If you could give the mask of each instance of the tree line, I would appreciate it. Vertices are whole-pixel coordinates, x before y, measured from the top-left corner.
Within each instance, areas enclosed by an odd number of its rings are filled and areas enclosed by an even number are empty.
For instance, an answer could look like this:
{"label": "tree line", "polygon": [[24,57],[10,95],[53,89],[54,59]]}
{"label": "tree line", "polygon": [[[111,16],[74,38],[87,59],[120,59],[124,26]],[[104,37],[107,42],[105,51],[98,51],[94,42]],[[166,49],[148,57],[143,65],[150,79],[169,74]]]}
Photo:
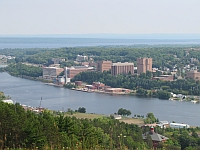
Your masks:
{"label": "tree line", "polygon": [[[191,58],[195,58],[200,60],[200,55],[199,51],[195,51],[195,47],[197,50],[200,46],[190,45],[183,45],[185,46],[175,45],[170,46],[162,45],[153,46],[143,45],[137,45],[135,46],[106,46],[84,47],[72,47],[53,49],[15,49],[8,49],[0,50],[0,53],[5,55],[16,56],[15,62],[27,62],[37,64],[48,64],[51,58],[63,58],[70,62],[75,60],[78,54],[81,55],[86,55],[90,58],[95,61],[102,60],[110,60],[114,62],[134,62],[136,65],[137,58],[142,57],[149,57],[153,58],[153,67],[158,68],[162,70],[165,66],[166,67],[172,70],[176,64],[176,68],[178,69],[186,65],[191,62]],[[200,66],[198,61],[193,62],[196,66]],[[71,65],[65,63],[62,65]],[[8,61],[13,61],[12,59]],[[75,65],[74,63],[71,64]]]}

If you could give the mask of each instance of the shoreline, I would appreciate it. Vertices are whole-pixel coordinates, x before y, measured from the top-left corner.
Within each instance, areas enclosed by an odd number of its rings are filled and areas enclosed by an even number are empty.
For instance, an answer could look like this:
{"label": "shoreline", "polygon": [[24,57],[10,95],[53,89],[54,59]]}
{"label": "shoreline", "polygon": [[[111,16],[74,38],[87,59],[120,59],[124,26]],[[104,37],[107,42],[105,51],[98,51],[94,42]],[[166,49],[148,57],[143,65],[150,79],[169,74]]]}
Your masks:
{"label": "shoreline", "polygon": [[[136,96],[142,98],[142,97],[145,98],[156,98],[160,99],[157,97],[152,97],[148,96],[140,95],[139,94],[130,92],[131,93],[119,92],[108,92],[97,90],[82,90],[79,88],[68,88],[66,89],[72,90],[84,92],[91,93],[99,93],[103,94],[118,95],[125,95]],[[37,77],[33,77],[22,75],[13,75],[13,74],[6,71],[3,72],[5,72],[12,76],[17,77],[18,77],[34,81],[39,81],[44,83],[44,84],[56,87],[63,88],[67,88],[62,84],[55,84],[48,80],[42,79],[44,78]],[[197,99],[191,100],[182,100],[170,98],[168,99],[164,99],[167,100],[174,101],[191,102],[195,104],[199,104],[200,102],[200,100],[195,100]],[[188,94],[187,96],[189,96]],[[160,100],[162,100],[161,98]]]}

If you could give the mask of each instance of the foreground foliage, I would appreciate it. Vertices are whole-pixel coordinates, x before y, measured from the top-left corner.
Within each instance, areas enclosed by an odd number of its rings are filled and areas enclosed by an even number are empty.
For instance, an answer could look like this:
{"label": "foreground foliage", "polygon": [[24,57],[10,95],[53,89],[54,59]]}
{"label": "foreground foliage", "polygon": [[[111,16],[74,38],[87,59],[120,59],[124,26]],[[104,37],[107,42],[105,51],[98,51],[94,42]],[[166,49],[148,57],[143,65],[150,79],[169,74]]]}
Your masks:
{"label": "foreground foliage", "polygon": [[[93,119],[78,119],[74,117],[65,116],[64,113],[57,113],[56,115],[48,111],[38,114],[36,114],[30,111],[26,111],[18,104],[13,105],[0,102],[0,149],[4,149],[8,148],[13,149],[47,149],[67,149],[74,150],[72,149],[87,150],[97,150],[110,149],[114,150],[118,149],[143,150],[148,150],[153,149],[151,140],[150,138],[146,144],[142,138],[142,133],[149,131],[149,127],[141,128],[136,125],[132,124],[127,124],[114,119],[108,117]],[[170,138],[164,143],[159,143],[157,149],[164,150],[198,150],[200,146],[200,139],[198,135],[200,131],[199,127],[188,129],[177,129],[167,128],[167,129],[156,127],[154,131]],[[156,120],[153,113],[148,113],[146,117],[154,121]]]}
{"label": "foreground foliage", "polygon": [[[26,111],[18,104],[13,105],[0,102],[0,149],[3,149],[7,147],[12,148],[25,148],[32,149],[36,148],[43,149],[57,149],[68,148],[70,149],[75,148],[84,149],[107,148],[105,149],[113,148],[128,147],[131,149],[145,149],[146,145],[143,141],[141,136],[142,130],[136,125],[129,125],[124,123],[120,123],[118,120],[114,120],[110,118],[88,119],[78,119],[74,117],[66,117],[62,114],[54,116],[49,112],[45,111],[46,112],[40,114],[36,114],[30,111]],[[121,135],[126,135],[126,140],[117,137]]]}

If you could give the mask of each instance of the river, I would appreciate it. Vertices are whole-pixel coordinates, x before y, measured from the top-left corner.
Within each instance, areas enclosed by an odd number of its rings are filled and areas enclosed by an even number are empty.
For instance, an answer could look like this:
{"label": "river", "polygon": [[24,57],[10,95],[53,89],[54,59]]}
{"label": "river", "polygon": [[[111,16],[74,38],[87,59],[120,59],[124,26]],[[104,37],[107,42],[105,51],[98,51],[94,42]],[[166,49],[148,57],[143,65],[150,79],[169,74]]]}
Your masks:
{"label": "river", "polygon": [[5,73],[0,73],[0,91],[2,91],[7,95],[11,96],[11,97],[14,102],[18,102],[22,104],[29,105],[37,108],[40,104],[41,96],[42,98],[41,108],[43,107],[54,110],[66,110],[70,107],[73,111],[81,107],[85,107],[87,112],[87,113],[108,114],[112,114],[118,111],[119,108],[129,109],[132,113],[132,117],[135,114],[141,115],[145,115],[149,112],[153,112],[155,116],[161,120],[166,120],[170,122],[175,121],[181,123],[186,123],[190,125],[196,126],[200,126],[200,119],[198,119],[200,115],[200,104],[194,104],[190,102],[185,102],[164,100],[160,100],[156,98],[140,98],[135,96],[113,95],[98,93],[90,93],[78,91],[71,90],[63,88],[55,87],[38,81],[34,81],[17,77],[10,76],[10,75],[4,72]]}

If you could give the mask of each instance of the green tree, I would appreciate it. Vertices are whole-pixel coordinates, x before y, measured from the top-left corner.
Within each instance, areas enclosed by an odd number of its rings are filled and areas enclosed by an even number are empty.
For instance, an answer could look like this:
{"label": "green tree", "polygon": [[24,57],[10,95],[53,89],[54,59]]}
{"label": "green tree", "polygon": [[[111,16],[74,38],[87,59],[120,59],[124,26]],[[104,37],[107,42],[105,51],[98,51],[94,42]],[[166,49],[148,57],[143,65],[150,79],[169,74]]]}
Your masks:
{"label": "green tree", "polygon": [[86,113],[86,108],[84,107],[79,107],[78,110],[78,112],[82,113]]}

